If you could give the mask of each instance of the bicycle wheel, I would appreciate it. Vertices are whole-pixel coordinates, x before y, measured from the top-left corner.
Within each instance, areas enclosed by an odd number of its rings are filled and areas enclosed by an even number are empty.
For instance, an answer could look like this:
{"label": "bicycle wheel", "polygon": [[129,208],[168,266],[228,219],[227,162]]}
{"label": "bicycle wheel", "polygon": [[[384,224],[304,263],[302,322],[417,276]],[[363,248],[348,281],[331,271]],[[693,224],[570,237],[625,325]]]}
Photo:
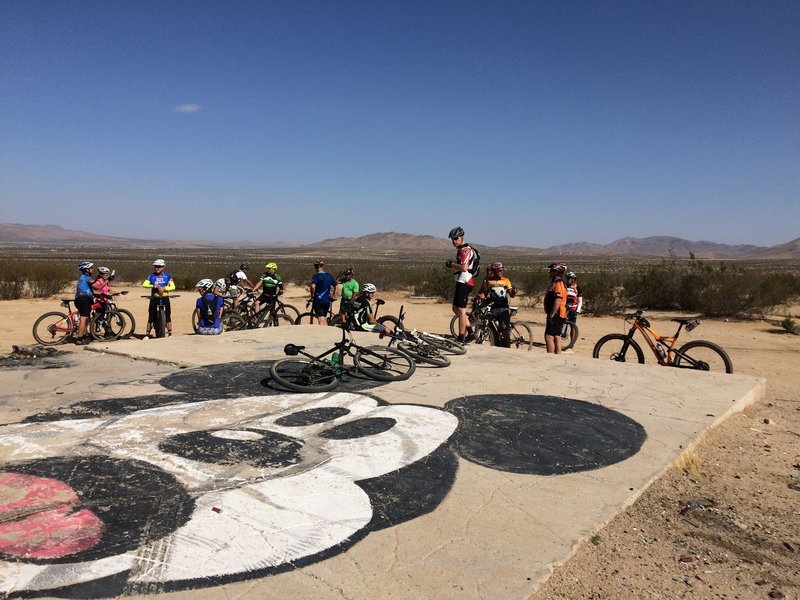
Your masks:
{"label": "bicycle wheel", "polygon": [[339,314],[328,317],[328,326],[332,326],[341,327],[345,325],[344,315]]}
{"label": "bicycle wheel", "polygon": [[568,350],[573,348],[577,340],[579,332],[578,326],[574,323],[570,322],[565,322],[561,337],[562,341],[561,350]]}
{"label": "bicycle wheel", "polygon": [[166,331],[166,318],[165,311],[160,306],[156,311],[155,320],[153,324],[154,328],[155,338],[161,338],[165,337]]}
{"label": "bicycle wheel", "polygon": [[644,364],[645,360],[642,350],[638,343],[623,334],[608,334],[600,339],[595,345],[592,354],[593,358],[608,359],[618,362],[628,362],[627,359],[631,348],[636,355],[638,363]]}
{"label": "bicycle wheel", "polygon": [[449,353],[457,355],[463,355],[467,352],[465,345],[460,343],[455,340],[423,332],[418,332],[417,335],[424,341],[430,344],[438,347],[442,350]]}
{"label": "bicycle wheel", "polygon": [[[459,333],[458,328],[458,318],[455,314],[451,319],[450,324],[450,332],[453,337],[457,338]],[[476,327],[476,318],[472,314],[468,314],[468,327],[475,331]]]}
{"label": "bicycle wheel", "polygon": [[191,319],[193,331],[197,333],[199,325],[199,309],[195,308],[192,313]]}
{"label": "bicycle wheel", "polygon": [[497,340],[493,330],[487,325],[479,324],[473,329],[474,335],[473,343],[481,345],[485,343],[492,346],[497,346]]}
{"label": "bicycle wheel", "polygon": [[316,361],[303,358],[288,357],[274,362],[270,367],[270,374],[273,380],[286,389],[302,392],[320,392],[329,391],[335,388],[339,382],[337,375],[338,368]]}
{"label": "bicycle wheel", "polygon": [[263,326],[266,327],[289,326],[294,326],[294,320],[289,316],[285,314],[276,313],[278,314],[271,315],[265,319]]}
{"label": "bicycle wheel", "polygon": [[521,322],[511,322],[510,343],[510,348],[515,349],[520,349],[530,351],[533,346],[533,336],[531,328],[527,323]]}
{"label": "bicycle wheel", "polygon": [[115,310],[122,316],[125,321],[124,328],[120,334],[119,339],[127,339],[131,337],[135,331],[135,319],[132,313],[126,309],[115,308]]}
{"label": "bicycle wheel", "polygon": [[92,338],[99,341],[112,341],[118,339],[125,326],[125,320],[116,310],[110,309],[105,310],[107,311],[95,313],[91,318],[89,324],[89,333]]}
{"label": "bicycle wheel", "polygon": [[415,370],[416,366],[413,358],[404,352],[393,348],[382,346],[359,347],[354,358],[354,363],[358,371],[370,378],[381,381],[396,381],[408,379]]}
{"label": "bicycle wheel", "polygon": [[417,362],[423,363],[438,367],[445,367],[450,365],[451,361],[441,353],[439,348],[427,343],[399,342],[398,348],[412,357]]}
{"label": "bicycle wheel", "polygon": [[717,372],[733,373],[733,368],[732,361],[724,350],[719,346],[713,343],[702,340],[695,340],[687,343],[676,351],[673,363],[675,367]]}
{"label": "bicycle wheel", "polygon": [[277,308],[277,313],[283,314],[287,316],[291,319],[293,324],[294,324],[296,320],[301,314],[299,310],[295,306],[288,304],[281,303]]}
{"label": "bicycle wheel", "polygon": [[387,323],[391,323],[393,327],[393,331],[398,332],[403,331],[404,329],[402,322],[396,317],[389,315],[385,315],[377,319],[378,323],[384,325]]}
{"label": "bicycle wheel", "polygon": [[230,331],[243,330],[247,328],[247,324],[244,318],[238,312],[231,310],[222,315],[220,320],[223,327],[223,331]]}
{"label": "bicycle wheel", "polygon": [[44,314],[37,319],[33,326],[33,336],[37,342],[43,345],[56,345],[64,342],[73,333],[74,325],[72,317],[60,312],[52,311]]}
{"label": "bicycle wheel", "polygon": [[312,312],[304,312],[297,317],[294,322],[295,325],[308,324],[316,324],[317,322],[316,318]]}

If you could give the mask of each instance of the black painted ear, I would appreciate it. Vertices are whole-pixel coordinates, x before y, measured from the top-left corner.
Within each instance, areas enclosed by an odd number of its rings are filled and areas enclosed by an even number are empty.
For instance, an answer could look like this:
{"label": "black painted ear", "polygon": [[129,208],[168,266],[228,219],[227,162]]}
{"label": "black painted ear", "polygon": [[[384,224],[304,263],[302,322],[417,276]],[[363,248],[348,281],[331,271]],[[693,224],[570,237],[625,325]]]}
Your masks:
{"label": "black painted ear", "polygon": [[458,417],[460,425],[449,441],[450,447],[464,459],[491,468],[509,472],[548,475],[564,474],[596,469],[622,461],[637,453],[646,438],[646,432],[639,423],[620,413],[598,405],[582,401],[549,396],[521,395],[498,395],[469,396],[448,402],[444,409]]}

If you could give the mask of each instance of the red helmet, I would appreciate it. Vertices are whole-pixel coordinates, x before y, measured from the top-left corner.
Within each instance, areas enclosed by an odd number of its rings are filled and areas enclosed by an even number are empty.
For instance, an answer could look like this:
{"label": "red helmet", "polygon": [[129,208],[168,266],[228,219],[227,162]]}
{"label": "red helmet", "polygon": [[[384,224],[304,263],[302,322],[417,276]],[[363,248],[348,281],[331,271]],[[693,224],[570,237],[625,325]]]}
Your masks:
{"label": "red helmet", "polygon": [[560,263],[553,263],[548,266],[548,268],[550,272],[554,272],[554,271],[559,273],[562,274],[566,271],[566,265],[563,263],[558,262]]}
{"label": "red helmet", "polygon": [[504,267],[502,263],[500,262],[494,262],[496,263],[492,263],[489,267],[489,270],[494,271],[504,271]]}

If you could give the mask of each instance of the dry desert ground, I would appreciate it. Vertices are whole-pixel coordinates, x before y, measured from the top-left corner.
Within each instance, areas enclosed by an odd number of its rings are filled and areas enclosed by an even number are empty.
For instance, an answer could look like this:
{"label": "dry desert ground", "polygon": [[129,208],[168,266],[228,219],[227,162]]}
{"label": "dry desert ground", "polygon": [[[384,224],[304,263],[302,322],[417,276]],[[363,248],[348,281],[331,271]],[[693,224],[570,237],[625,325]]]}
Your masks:
{"label": "dry desert ground", "polygon": [[[706,320],[685,339],[707,339],[722,345],[732,358],[736,372],[767,379],[766,398],[730,418],[691,449],[627,509],[580,546],[571,559],[558,568],[532,599],[681,598],[800,598],[800,342],[800,337],[783,332],[776,319],[749,321]],[[36,318],[46,311],[59,309],[58,298],[0,302],[0,354],[10,353],[13,345],[33,345],[31,329]],[[398,292],[378,295],[388,301],[382,313],[396,314],[401,304],[406,305],[408,325],[429,331],[446,332],[452,314],[447,303],[411,298]],[[581,336],[572,354],[589,358],[595,341],[607,333],[624,331],[621,317],[580,317]],[[197,295],[189,290],[173,301],[174,335],[191,333],[190,315]],[[128,295],[120,299],[120,305],[132,311],[137,320],[137,333],[143,333],[146,319],[146,300],[139,297],[142,289],[131,287]],[[542,314],[523,308],[518,317],[531,323],[538,343],[543,329]],[[666,334],[672,333],[671,314],[649,313],[654,328]],[[284,299],[303,309],[306,291],[290,286]],[[530,352],[531,361],[544,351],[540,344]]]}

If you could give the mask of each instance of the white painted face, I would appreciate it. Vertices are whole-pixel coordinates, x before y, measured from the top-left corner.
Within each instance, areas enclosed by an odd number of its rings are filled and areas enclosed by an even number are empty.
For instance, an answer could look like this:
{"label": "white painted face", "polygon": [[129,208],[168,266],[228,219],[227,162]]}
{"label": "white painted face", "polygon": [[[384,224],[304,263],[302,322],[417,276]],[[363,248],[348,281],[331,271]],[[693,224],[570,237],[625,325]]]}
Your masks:
{"label": "white painted face", "polygon": [[[332,394],[290,394],[214,400],[153,408],[118,417],[0,425],[0,456],[8,457],[5,472],[0,471],[0,555],[6,557],[0,564],[0,591],[47,590],[91,581],[128,571],[128,581],[143,583],[177,583],[211,577],[240,576],[250,571],[281,566],[324,551],[348,540],[371,521],[373,514],[368,495],[355,482],[389,473],[423,459],[443,444],[457,428],[457,417],[436,408],[412,405],[383,405],[361,394],[340,393]],[[82,504],[80,496],[65,482],[42,476],[20,475],[13,465],[59,459],[90,460],[99,455],[123,465],[136,464],[152,468],[182,492],[186,514],[182,521],[159,537],[117,552],[106,552],[98,558],[85,558],[93,544],[109,543],[108,515]],[[172,497],[158,497],[159,508],[169,507]],[[33,534],[42,526],[51,528],[44,539]],[[126,511],[126,498],[119,498],[118,511]]]}

